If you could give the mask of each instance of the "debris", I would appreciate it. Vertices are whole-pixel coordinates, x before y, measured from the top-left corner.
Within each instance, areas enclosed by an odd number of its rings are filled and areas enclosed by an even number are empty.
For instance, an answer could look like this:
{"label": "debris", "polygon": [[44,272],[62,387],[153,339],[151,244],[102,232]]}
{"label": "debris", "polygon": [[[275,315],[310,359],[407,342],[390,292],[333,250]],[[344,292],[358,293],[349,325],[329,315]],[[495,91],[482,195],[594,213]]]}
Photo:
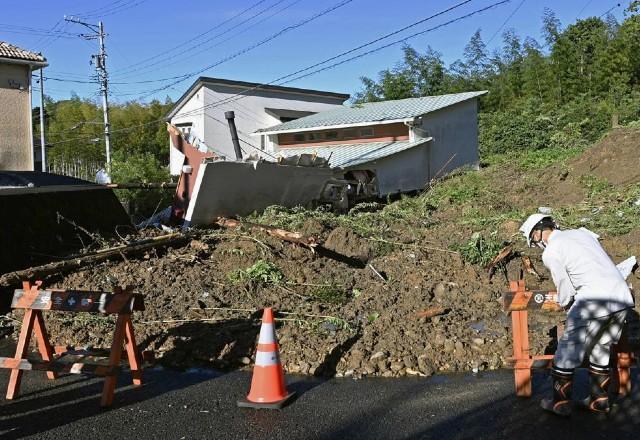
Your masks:
{"label": "debris", "polygon": [[430,308],[416,313],[416,317],[417,316],[421,318],[430,318],[448,313],[449,310],[441,307],[433,307],[435,308]]}
{"label": "debris", "polygon": [[526,271],[528,273],[533,275],[537,277],[538,280],[543,280],[544,278],[537,271],[534,267],[529,256],[522,256],[521,259],[523,267]]}
{"label": "debris", "polygon": [[128,244],[100,250],[91,254],[70,257],[64,260],[13,272],[6,273],[0,277],[0,286],[9,286],[16,285],[27,279],[40,279],[53,274],[60,274],[112,258],[123,258],[125,254],[129,254],[141,252],[150,249],[158,247],[175,245],[185,242],[188,238],[186,235],[179,233],[164,235]]}
{"label": "debris", "polygon": [[273,237],[289,242],[301,245],[313,251],[318,245],[317,241],[315,237],[308,237],[296,232],[292,232],[271,226],[246,222],[241,222],[237,220],[223,217],[219,217],[214,223],[224,228],[235,229],[245,227],[250,229],[262,231]]}
{"label": "debris", "polygon": [[515,255],[513,249],[510,244],[502,249],[494,259],[489,263],[487,267],[489,279],[491,279],[495,272],[495,267],[501,267],[506,270],[504,265]]}
{"label": "debris", "polygon": [[550,215],[552,212],[553,211],[551,207],[545,207],[543,206],[538,208],[538,212],[541,214],[546,215]]}
{"label": "debris", "polygon": [[372,264],[368,264],[368,266],[373,272],[376,275],[384,282],[388,281],[387,280]]}

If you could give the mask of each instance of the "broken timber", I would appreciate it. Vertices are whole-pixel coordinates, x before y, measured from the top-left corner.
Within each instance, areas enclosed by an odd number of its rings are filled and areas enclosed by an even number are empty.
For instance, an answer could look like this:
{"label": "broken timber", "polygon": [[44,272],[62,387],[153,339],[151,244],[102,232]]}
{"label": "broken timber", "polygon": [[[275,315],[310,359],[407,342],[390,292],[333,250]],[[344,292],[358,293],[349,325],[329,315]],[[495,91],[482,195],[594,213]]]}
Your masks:
{"label": "broken timber", "polygon": [[25,269],[4,274],[0,278],[0,286],[9,286],[16,285],[27,279],[40,279],[53,274],[63,273],[112,258],[121,258],[125,255],[140,252],[154,248],[173,245],[188,241],[188,237],[180,233],[174,233],[124,245],[118,246],[101,250],[91,254],[72,257],[64,260]]}
{"label": "broken timber", "polygon": [[296,232],[292,232],[271,226],[240,221],[223,217],[219,217],[215,222],[219,226],[230,229],[236,229],[244,227],[249,229],[262,231],[273,237],[289,242],[304,246],[313,251],[319,245],[315,237],[309,237]]}

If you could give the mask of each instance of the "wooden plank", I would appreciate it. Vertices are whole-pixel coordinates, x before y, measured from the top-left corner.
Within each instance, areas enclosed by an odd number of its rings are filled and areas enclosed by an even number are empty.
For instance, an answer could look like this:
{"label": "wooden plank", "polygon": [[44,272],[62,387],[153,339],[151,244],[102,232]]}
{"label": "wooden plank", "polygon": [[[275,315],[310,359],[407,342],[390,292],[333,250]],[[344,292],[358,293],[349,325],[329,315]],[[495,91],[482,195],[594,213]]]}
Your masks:
{"label": "wooden plank", "polygon": [[125,292],[117,294],[107,292],[76,290],[49,289],[45,290],[33,290],[15,289],[11,307],[15,309],[50,310],[69,312],[83,312],[109,314],[122,313],[130,313],[134,310],[144,310],[144,304],[142,295]]}
{"label": "wooden plank", "polygon": [[513,311],[528,310],[561,311],[564,309],[557,303],[557,292],[553,291],[548,291],[536,290],[534,291],[509,291],[503,292],[502,298],[503,310],[509,312]]}
{"label": "wooden plank", "polygon": [[99,365],[84,362],[68,363],[63,363],[58,361],[48,362],[42,360],[26,359],[18,359],[6,357],[0,357],[0,367],[5,368],[9,368],[14,370],[45,371],[49,372],[73,374],[91,374],[101,376],[116,376],[121,368],[117,366]]}

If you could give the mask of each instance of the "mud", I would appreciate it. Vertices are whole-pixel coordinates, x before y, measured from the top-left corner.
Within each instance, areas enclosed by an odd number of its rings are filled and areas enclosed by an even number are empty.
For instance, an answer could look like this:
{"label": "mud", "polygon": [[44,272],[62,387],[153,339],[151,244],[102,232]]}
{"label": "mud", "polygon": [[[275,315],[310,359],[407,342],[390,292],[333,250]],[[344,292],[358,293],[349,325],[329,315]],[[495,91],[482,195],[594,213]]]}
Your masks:
{"label": "mud", "polygon": [[[110,289],[113,284],[132,285],[145,296],[146,311],[133,316],[140,347],[154,350],[160,363],[173,368],[202,366],[226,369],[249,368],[253,360],[261,308],[271,306],[278,312],[278,331],[282,362],[288,372],[332,376],[377,376],[430,375],[440,371],[488,370],[505,366],[511,353],[510,317],[502,312],[499,299],[508,282],[500,271],[490,280],[484,268],[466,263],[449,245],[467,240],[475,228],[450,221],[462,215],[461,206],[435,211],[431,224],[393,231],[393,247],[362,238],[348,227],[331,227],[318,220],[309,219],[299,231],[317,236],[331,253],[315,253],[257,232],[249,236],[229,231],[202,231],[189,245],[176,249],[159,250],[124,261],[107,262],[75,273],[46,280],[48,285],[70,288]],[[534,191],[532,197],[525,196],[534,176],[523,176],[509,168],[493,173],[491,187],[495,194],[484,201],[486,209],[510,207],[529,210],[553,200],[555,204],[579,202],[585,194],[577,183],[581,173],[597,172],[605,176],[620,164],[614,153],[605,164],[601,156],[619,144],[624,149],[636,133],[616,132],[572,163],[569,176],[563,175],[563,168],[552,167],[537,177],[551,188],[547,198]],[[109,346],[114,320],[103,317],[47,313],[48,330],[57,344]],[[562,320],[562,314],[530,313],[531,354],[553,353],[556,324]],[[262,259],[280,268],[284,278],[277,284],[232,281],[234,271],[250,267]],[[640,253],[638,229],[623,236],[605,238],[602,243],[616,261]],[[511,240],[520,225],[516,219],[508,219],[497,225],[499,236]],[[620,182],[639,182],[638,169],[625,166],[616,175]],[[545,274],[538,251],[524,248],[523,242],[516,242],[516,249],[532,257],[537,268]],[[444,307],[445,314],[431,318],[419,318],[416,313],[434,307]],[[554,288],[549,279],[541,282],[526,275],[526,284],[542,289]],[[517,278],[521,266],[516,259],[507,266],[509,278]],[[633,274],[632,283],[640,283],[639,274]],[[13,312],[12,318],[20,319],[20,312]]]}

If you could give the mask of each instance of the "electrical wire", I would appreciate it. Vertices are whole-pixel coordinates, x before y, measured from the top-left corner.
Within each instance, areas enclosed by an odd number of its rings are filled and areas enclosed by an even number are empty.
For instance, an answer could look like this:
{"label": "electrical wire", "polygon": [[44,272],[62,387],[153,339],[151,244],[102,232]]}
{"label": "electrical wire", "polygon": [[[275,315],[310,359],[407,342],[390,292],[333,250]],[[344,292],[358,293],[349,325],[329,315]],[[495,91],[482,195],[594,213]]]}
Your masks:
{"label": "electrical wire", "polygon": [[526,0],[522,0],[500,26],[494,33],[486,43],[487,47],[504,27],[517,12],[522,7]]}
{"label": "electrical wire", "polygon": [[[416,32],[399,40],[392,42],[355,56],[310,72],[281,83],[284,84],[325,71],[343,64],[379,51],[394,45],[405,42],[410,39],[441,28],[510,2],[512,0],[501,0],[484,7],[450,20],[439,25],[422,31]],[[200,112],[206,109],[217,107],[233,101],[247,97],[246,93],[252,90],[258,89],[266,85],[272,84],[277,82],[281,79],[290,77],[304,71],[309,70],[309,68],[305,68],[291,74],[284,76],[269,83],[261,84],[246,90],[227,99],[216,102],[182,114],[180,116],[192,115]],[[164,122],[164,117],[150,122],[120,129],[112,130],[112,132],[129,131],[136,128]],[[75,138],[56,142],[56,144],[71,142],[79,140],[85,140],[91,138]]]}
{"label": "electrical wire", "polygon": [[[176,80],[165,86],[155,89],[141,92],[144,93],[143,99],[156,93],[165,90],[171,86],[178,84],[190,78],[220,65],[247,53],[285,34],[292,30],[299,28],[354,1],[355,0],[342,0],[329,8],[315,14],[293,25],[288,26],[260,41],[242,49],[218,61],[193,72],[182,75]],[[131,95],[136,95],[139,93],[132,93]]]}
{"label": "electrical wire", "polygon": [[[184,56],[190,52],[190,57],[211,49],[247,31],[275,15],[287,9],[302,0],[297,0],[293,3],[277,11],[265,19],[259,21],[247,27],[240,32],[211,46],[192,53],[191,52],[201,47],[205,44],[211,42],[224,35],[240,27],[244,24],[258,17],[267,11],[287,0],[278,0],[277,2],[257,13],[245,20],[226,30],[217,34],[210,38],[186,49],[181,53],[172,55],[168,57],[164,57],[156,62],[130,70],[130,71],[118,74],[118,76],[123,76],[126,78],[143,74],[133,72],[147,71],[155,66],[160,65],[164,68],[179,63],[183,63]],[[177,62],[171,63],[166,62],[177,58],[181,58]],[[169,80],[179,78],[183,75],[164,79]]]}
{"label": "electrical wire", "polygon": [[178,49],[180,49],[187,44],[196,40],[216,30],[239,17],[268,0],[260,0],[229,18],[209,29],[171,48],[153,56],[141,60],[122,69],[117,69],[112,72],[112,74],[116,74],[121,71],[128,71],[130,68],[141,65],[158,58],[164,58],[168,54]]}

